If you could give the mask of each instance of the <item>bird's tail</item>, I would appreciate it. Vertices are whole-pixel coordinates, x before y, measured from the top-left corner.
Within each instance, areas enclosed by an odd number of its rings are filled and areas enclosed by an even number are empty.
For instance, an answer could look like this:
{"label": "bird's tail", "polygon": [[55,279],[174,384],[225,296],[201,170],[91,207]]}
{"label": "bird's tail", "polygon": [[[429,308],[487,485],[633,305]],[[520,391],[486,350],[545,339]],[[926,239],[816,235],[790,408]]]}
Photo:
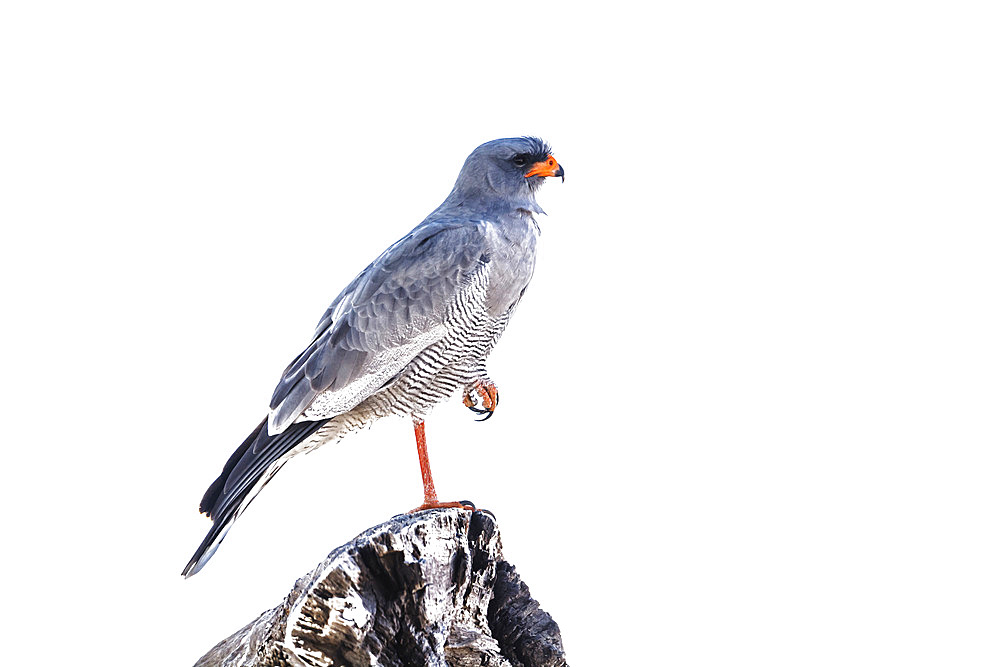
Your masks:
{"label": "bird's tail", "polygon": [[188,578],[198,573],[211,558],[234,523],[236,516],[234,515],[223,521],[215,521],[212,527],[182,572],[183,577]]}
{"label": "bird's tail", "polygon": [[316,433],[328,420],[293,424],[280,434],[268,435],[266,418],[245,440],[227,461],[221,474],[207,490],[201,502],[200,511],[208,515],[213,521],[212,527],[182,572],[186,578],[198,573],[214,554],[237,518],[266,484],[289,458],[295,448]]}

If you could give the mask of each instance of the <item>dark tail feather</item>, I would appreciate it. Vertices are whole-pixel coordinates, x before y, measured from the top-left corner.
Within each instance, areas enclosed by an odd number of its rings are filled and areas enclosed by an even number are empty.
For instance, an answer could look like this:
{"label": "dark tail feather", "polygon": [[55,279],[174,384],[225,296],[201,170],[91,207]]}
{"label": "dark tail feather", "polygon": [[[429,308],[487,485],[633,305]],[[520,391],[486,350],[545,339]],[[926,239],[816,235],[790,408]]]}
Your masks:
{"label": "dark tail feather", "polygon": [[271,467],[286,454],[321,428],[328,420],[295,423],[289,426],[283,433],[272,436],[267,433],[266,418],[244,441],[228,460],[221,475],[210,485],[201,502],[200,511],[208,515],[213,521],[212,527],[182,572],[186,578],[198,573],[214,554],[239,514],[260,490],[264,486],[258,483],[263,479],[264,485],[278,469]]}
{"label": "dark tail feather", "polygon": [[228,460],[221,474],[210,486],[204,495],[199,508],[200,512],[209,516],[213,520],[217,518],[213,513],[216,508],[216,504],[228,478],[246,452],[250,449],[267,422],[266,417],[244,441]]}
{"label": "dark tail feather", "polygon": [[182,572],[183,577],[188,578],[199,572],[212,557],[236,519],[235,512],[225,520],[217,520],[212,527]]}

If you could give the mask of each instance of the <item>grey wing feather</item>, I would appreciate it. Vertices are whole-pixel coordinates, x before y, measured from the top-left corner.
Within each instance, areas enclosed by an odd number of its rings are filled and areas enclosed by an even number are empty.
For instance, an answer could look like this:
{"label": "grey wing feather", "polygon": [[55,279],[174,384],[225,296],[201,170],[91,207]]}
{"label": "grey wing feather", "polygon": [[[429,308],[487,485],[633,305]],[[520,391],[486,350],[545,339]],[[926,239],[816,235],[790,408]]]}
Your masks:
{"label": "grey wing feather", "polygon": [[281,432],[302,415],[320,394],[335,399],[330,403],[347,410],[365,398],[402,369],[421,350],[443,334],[443,320],[448,304],[458,293],[465,277],[477,267],[486,245],[486,223],[445,221],[422,224],[388,249],[353,280],[329,307],[318,325],[312,342],[286,369],[271,398],[268,431],[273,435]]}

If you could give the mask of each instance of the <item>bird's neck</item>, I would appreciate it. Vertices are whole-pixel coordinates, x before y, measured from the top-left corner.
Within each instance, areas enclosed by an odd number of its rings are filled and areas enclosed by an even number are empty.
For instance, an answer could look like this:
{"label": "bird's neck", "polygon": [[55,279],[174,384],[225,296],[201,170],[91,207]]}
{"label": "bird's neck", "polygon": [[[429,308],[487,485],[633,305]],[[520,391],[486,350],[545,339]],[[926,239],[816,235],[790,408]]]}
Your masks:
{"label": "bird's neck", "polygon": [[498,219],[510,216],[520,216],[519,211],[527,211],[531,213],[545,213],[534,198],[534,193],[527,188],[520,192],[510,195],[498,195],[493,193],[473,192],[456,187],[432,215],[452,215],[460,217],[471,217],[479,219]]}

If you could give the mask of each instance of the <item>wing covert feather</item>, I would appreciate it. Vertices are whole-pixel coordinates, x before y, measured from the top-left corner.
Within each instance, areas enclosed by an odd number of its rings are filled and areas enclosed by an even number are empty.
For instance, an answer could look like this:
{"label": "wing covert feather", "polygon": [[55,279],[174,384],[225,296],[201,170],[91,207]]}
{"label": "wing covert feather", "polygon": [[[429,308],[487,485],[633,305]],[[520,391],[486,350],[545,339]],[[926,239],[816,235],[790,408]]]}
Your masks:
{"label": "wing covert feather", "polygon": [[[368,396],[403,368],[422,349],[444,334],[444,315],[449,304],[458,294],[464,279],[476,269],[486,249],[486,222],[446,221],[420,225],[388,249],[353,280],[329,307],[318,324],[312,342],[286,369],[272,396],[268,428],[271,434],[279,433],[301,416],[319,394],[333,392],[333,404],[349,409]],[[413,350],[414,343],[427,342]]]}

